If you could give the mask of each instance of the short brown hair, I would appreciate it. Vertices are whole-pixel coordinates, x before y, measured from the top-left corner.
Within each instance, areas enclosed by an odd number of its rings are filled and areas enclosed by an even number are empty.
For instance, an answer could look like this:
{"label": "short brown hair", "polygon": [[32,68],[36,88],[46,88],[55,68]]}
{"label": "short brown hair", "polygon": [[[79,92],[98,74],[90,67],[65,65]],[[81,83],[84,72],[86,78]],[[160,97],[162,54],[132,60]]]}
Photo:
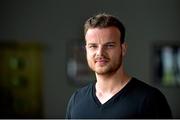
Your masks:
{"label": "short brown hair", "polygon": [[125,39],[125,28],[121,21],[118,20],[118,18],[112,15],[104,13],[99,13],[101,14],[98,14],[94,16],[93,16],[88,19],[87,20],[84,25],[84,35],[86,35],[86,33],[89,28],[104,28],[113,26],[119,29],[120,33],[121,33],[121,37],[120,39],[121,43],[124,43]]}

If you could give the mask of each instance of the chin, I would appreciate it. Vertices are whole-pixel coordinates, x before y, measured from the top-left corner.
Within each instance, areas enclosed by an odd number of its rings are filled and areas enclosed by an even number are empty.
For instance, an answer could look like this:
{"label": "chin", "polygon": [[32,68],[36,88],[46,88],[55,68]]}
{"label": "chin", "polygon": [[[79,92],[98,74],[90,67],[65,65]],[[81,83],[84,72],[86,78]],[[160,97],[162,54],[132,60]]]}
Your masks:
{"label": "chin", "polygon": [[93,70],[98,74],[106,74],[110,71],[103,69],[105,70]]}

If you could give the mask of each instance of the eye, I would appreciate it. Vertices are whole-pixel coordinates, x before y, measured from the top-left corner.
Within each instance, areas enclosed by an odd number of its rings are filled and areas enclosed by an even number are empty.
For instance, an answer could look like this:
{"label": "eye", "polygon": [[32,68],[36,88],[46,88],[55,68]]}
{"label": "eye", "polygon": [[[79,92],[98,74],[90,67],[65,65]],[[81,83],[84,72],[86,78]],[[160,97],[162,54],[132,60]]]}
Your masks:
{"label": "eye", "polygon": [[116,46],[113,44],[108,44],[107,43],[106,48],[112,48]]}
{"label": "eye", "polygon": [[88,48],[92,49],[96,49],[97,47],[97,45],[91,44],[93,45],[88,45]]}

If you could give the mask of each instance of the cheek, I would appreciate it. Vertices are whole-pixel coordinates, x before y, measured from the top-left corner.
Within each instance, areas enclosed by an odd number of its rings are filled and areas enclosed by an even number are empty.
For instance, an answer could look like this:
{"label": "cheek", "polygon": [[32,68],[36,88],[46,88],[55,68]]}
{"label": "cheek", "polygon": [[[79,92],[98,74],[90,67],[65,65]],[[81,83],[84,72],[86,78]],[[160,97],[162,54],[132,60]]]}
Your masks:
{"label": "cheek", "polygon": [[93,60],[91,59],[93,58],[91,54],[88,52],[87,51],[86,56],[88,62]]}
{"label": "cheek", "polygon": [[87,59],[92,59],[94,55],[94,53],[89,51],[86,52]]}
{"label": "cheek", "polygon": [[114,60],[121,58],[119,57],[123,56],[123,54],[120,48],[119,50],[112,52],[109,54],[110,58],[116,59]]}
{"label": "cheek", "polygon": [[88,66],[94,66],[95,65],[94,60],[94,55],[91,53],[87,53],[86,55],[88,64],[90,65]]}

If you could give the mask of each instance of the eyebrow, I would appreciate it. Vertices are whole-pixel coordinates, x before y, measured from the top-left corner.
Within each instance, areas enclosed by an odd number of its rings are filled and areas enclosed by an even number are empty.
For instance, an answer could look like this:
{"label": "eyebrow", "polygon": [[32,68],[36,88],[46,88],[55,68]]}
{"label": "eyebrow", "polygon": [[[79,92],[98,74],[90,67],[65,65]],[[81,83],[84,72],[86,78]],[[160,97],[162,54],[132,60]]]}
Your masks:
{"label": "eyebrow", "polygon": [[105,43],[105,45],[110,44],[115,44],[117,42],[109,42]]}
{"label": "eyebrow", "polygon": [[85,44],[88,45],[96,45],[96,43],[87,43],[89,44]]}
{"label": "eyebrow", "polygon": [[[116,42],[108,42],[103,45],[112,44],[116,44]],[[86,45],[96,45],[98,43],[89,43]]]}

